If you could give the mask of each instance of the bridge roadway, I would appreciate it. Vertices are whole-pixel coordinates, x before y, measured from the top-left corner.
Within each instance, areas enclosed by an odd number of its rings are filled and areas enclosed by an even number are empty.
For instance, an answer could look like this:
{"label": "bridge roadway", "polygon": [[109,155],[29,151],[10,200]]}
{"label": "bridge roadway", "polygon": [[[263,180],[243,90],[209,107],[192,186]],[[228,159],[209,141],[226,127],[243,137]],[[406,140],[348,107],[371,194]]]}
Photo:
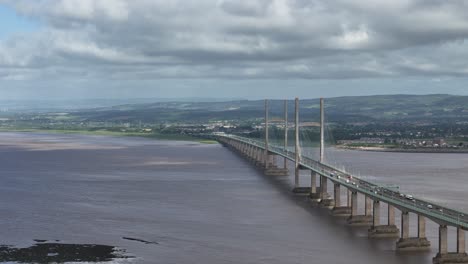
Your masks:
{"label": "bridge roadway", "polygon": [[[338,183],[348,189],[365,195],[373,199],[387,203],[394,206],[402,211],[415,213],[424,216],[441,225],[453,226],[464,230],[468,230],[468,216],[463,212],[459,211],[440,205],[416,198],[412,200],[408,199],[404,194],[386,187],[381,186],[359,178],[332,166],[327,164],[321,163],[303,155],[300,160],[300,167],[311,170],[322,176],[326,177],[334,183]],[[265,149],[265,144],[258,140],[232,135],[224,134],[226,135],[216,135],[216,137],[222,137],[231,139],[254,146],[263,150]],[[269,152],[285,158],[295,162],[295,152],[290,151],[280,147],[269,144]]]}

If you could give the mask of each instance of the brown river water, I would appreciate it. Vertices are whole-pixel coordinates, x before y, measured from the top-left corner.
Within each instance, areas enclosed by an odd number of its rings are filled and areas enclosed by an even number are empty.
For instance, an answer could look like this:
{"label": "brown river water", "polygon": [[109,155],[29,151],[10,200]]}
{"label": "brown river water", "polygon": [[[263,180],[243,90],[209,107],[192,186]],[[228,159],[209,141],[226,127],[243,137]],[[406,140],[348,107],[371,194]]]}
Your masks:
{"label": "brown river water", "polygon": [[[27,248],[39,242],[83,245],[103,245],[115,247],[128,257],[102,263],[162,263],[167,264],[200,263],[211,264],[234,263],[251,263],[286,264],[290,263],[397,264],[430,263],[437,250],[437,226],[428,220],[427,235],[434,249],[430,252],[410,253],[394,252],[395,240],[368,240],[366,228],[346,227],[345,220],[332,217],[327,210],[314,207],[305,197],[291,194],[292,178],[271,178],[264,176],[244,159],[220,145],[208,145],[189,142],[159,141],[139,138],[25,133],[0,133],[0,244],[18,248]],[[468,196],[468,154],[375,153],[328,149],[329,163],[337,163],[369,180],[399,185],[402,191],[466,211]],[[449,229],[449,249],[455,250],[455,231]],[[307,172],[302,172],[301,185],[310,185]],[[412,214],[411,232],[416,235],[416,217]],[[15,262],[15,257],[3,262]],[[60,253],[49,252],[50,257]]]}

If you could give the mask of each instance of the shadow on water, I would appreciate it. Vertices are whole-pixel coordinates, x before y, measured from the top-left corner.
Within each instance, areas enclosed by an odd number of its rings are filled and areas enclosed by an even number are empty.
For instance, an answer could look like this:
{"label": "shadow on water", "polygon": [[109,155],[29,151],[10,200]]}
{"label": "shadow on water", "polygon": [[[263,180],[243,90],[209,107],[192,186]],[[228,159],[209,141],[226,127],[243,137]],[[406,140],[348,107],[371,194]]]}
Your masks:
{"label": "shadow on water", "polygon": [[[133,257],[123,255],[125,252],[112,246],[88,244],[72,244],[50,243],[38,243],[30,247],[24,248],[18,248],[4,245],[0,246],[0,262],[36,263],[54,263],[77,262],[96,262],[111,261],[117,259],[128,259]],[[45,241],[43,240],[35,240],[38,241]]]}
{"label": "shadow on water", "polygon": [[[349,241],[350,245],[366,251],[365,254],[380,257],[379,252],[392,252],[399,264],[429,263],[432,259],[432,252],[428,251],[402,252],[395,251],[395,246],[397,239],[368,239],[368,227],[349,226],[346,222],[346,218],[336,217],[331,214],[329,209],[321,207],[316,203],[312,202],[306,194],[295,194],[291,191],[294,187],[288,176],[265,176],[261,169],[257,168],[242,155],[235,151],[231,150],[237,155],[233,155],[242,162],[247,163],[253,168],[262,180],[281,192],[281,194],[291,202],[300,207],[305,211],[314,216],[319,216],[314,218],[314,224],[329,227],[330,231],[334,232],[341,237]],[[291,163],[288,167],[291,168]]]}

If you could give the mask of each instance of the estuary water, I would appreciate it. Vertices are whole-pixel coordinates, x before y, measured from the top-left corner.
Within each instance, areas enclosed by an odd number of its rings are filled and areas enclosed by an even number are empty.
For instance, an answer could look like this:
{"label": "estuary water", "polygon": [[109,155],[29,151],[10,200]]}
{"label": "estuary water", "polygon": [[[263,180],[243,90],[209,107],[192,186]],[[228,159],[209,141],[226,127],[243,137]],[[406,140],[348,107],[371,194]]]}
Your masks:
{"label": "estuary water", "polygon": [[[108,263],[160,263],[169,264],[200,263],[211,264],[234,263],[276,263],[397,264],[430,263],[437,249],[437,226],[428,221],[428,236],[434,248],[431,252],[409,253],[396,253],[394,240],[368,240],[366,228],[346,227],[345,220],[332,217],[327,210],[314,207],[305,197],[295,196],[290,192],[293,178],[273,178],[264,176],[244,159],[220,145],[208,145],[189,142],[159,141],[139,138],[25,133],[0,133],[0,244],[21,248],[30,246],[41,240],[67,244],[88,244],[113,246],[125,252],[129,259],[116,259]],[[406,192],[462,209],[468,200],[468,154],[454,154],[378,153],[330,150],[330,158],[369,179],[383,183],[398,184]],[[305,171],[300,181],[303,186],[311,183]],[[455,248],[454,231],[450,230],[450,250]],[[411,233],[416,233],[413,220]]]}

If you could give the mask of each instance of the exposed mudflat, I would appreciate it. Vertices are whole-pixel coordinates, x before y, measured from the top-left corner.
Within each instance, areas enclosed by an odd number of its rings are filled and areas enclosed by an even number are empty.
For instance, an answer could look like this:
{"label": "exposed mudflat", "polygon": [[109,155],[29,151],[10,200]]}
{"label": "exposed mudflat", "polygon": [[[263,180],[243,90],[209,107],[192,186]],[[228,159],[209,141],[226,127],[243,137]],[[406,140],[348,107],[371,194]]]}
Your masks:
{"label": "exposed mudflat", "polygon": [[32,263],[54,263],[77,262],[107,262],[119,259],[127,259],[132,257],[124,256],[124,252],[111,246],[100,245],[74,244],[46,243],[37,243],[37,244],[24,248],[19,248],[4,245],[0,247],[0,262],[7,262]]}

